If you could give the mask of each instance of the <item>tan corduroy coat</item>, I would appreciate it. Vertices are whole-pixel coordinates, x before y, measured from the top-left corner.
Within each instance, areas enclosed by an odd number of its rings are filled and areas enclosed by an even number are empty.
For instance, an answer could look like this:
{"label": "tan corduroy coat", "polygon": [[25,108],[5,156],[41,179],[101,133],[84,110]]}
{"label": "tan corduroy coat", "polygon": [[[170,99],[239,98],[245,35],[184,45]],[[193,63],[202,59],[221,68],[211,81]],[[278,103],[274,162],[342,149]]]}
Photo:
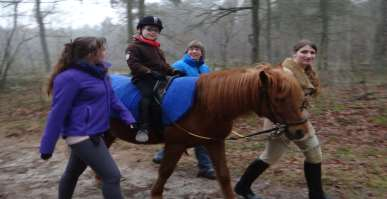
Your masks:
{"label": "tan corduroy coat", "polygon": [[282,67],[287,71],[292,73],[296,78],[300,84],[303,90],[306,95],[310,95],[314,97],[318,95],[320,91],[320,82],[317,76],[317,74],[313,71],[312,66],[307,66],[305,69],[299,65],[291,58],[287,58],[281,63]]}

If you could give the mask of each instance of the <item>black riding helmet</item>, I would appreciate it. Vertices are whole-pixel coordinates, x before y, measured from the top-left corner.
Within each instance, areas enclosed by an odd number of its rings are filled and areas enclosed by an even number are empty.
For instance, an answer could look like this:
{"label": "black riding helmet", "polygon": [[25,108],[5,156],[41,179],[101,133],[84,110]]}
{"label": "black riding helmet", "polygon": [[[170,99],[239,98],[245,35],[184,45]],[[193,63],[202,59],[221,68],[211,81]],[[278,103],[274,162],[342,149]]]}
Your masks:
{"label": "black riding helmet", "polygon": [[161,22],[160,18],[153,16],[146,16],[139,20],[139,21],[137,25],[137,30],[141,29],[145,26],[148,25],[152,25],[158,27],[160,31],[160,33],[163,28],[162,21]]}

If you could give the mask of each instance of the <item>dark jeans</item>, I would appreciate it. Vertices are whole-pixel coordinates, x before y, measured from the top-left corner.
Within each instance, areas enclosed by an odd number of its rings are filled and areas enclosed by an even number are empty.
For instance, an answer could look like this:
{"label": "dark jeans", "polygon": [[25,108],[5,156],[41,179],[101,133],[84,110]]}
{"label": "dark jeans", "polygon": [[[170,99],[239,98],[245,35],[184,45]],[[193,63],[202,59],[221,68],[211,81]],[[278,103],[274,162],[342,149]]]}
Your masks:
{"label": "dark jeans", "polygon": [[[210,159],[207,151],[204,146],[200,145],[195,147],[194,148],[195,154],[198,161],[198,167],[200,171],[202,171],[209,172],[214,170],[212,163]],[[160,160],[163,159],[164,155],[164,148],[163,148],[155,154],[154,159]]]}
{"label": "dark jeans", "polygon": [[135,84],[137,88],[138,88],[140,92],[142,97],[140,101],[139,111],[140,115],[139,121],[138,121],[140,124],[140,128],[144,129],[148,129],[150,127],[151,121],[151,105],[155,102],[153,98],[153,89],[155,85],[157,80],[156,80],[149,75],[150,76],[146,76],[141,79],[136,80]]}
{"label": "dark jeans", "polygon": [[115,162],[112,158],[102,138],[98,137],[100,140],[99,144],[95,144],[89,139],[76,144],[70,145],[71,149],[71,154],[65,171],[60,181],[59,186],[59,199],[71,199],[77,182],[79,177],[88,166],[89,166],[101,177],[102,181],[102,189],[103,195],[105,199],[122,199],[123,197],[121,193],[120,185],[120,181],[121,175],[119,170]]}

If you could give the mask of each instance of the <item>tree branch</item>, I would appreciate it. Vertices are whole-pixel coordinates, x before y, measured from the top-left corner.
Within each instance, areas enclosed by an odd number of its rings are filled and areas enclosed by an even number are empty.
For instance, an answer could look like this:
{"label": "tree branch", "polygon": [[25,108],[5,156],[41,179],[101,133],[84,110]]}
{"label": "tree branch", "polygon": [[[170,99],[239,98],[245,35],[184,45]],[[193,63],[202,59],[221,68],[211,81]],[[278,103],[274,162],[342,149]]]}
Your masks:
{"label": "tree branch", "polygon": [[232,14],[242,11],[247,10],[251,10],[252,8],[251,6],[237,7],[231,7],[227,8],[220,6],[218,8],[214,9],[208,9],[203,12],[196,15],[195,17],[197,18],[201,18],[202,19],[198,22],[194,24],[187,27],[188,30],[192,30],[198,27],[206,25],[210,25],[214,24],[218,22],[225,17]]}

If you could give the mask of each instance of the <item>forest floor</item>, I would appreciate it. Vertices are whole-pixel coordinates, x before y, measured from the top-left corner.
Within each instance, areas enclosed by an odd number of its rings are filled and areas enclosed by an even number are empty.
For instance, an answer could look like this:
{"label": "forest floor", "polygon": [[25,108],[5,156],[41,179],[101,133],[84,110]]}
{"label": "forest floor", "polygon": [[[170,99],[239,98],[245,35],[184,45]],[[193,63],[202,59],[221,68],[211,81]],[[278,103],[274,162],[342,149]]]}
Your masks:
{"label": "forest floor", "polygon": [[[332,198],[355,199],[382,199],[387,198],[387,85],[385,81],[366,85],[354,84],[337,88],[325,86],[323,90],[323,95],[316,100],[315,106],[311,109],[312,115],[311,120],[315,127],[322,144],[323,156],[323,183],[326,191]],[[42,93],[41,88],[43,83],[39,78],[26,77],[16,79],[10,78],[6,89],[0,91],[0,199],[19,199],[56,198],[58,181],[64,169],[67,150],[63,140],[58,142],[55,153],[49,161],[40,160],[38,150],[40,139],[49,107],[49,100]],[[121,184],[124,196],[128,198],[141,199],[149,197],[151,187],[157,176],[158,165],[151,162],[153,155],[163,145],[145,146],[130,144],[119,140],[111,149],[114,158],[117,162],[123,177]],[[291,150],[282,158],[280,162],[269,169],[253,185],[253,190],[261,196],[267,199],[307,199],[307,191],[303,171],[303,156],[293,144]],[[217,182],[196,177],[196,160],[191,149],[188,155],[184,155],[180,161],[177,168],[167,183],[164,195],[166,199],[206,199],[223,198]],[[264,143],[261,137],[235,141],[227,141],[227,152],[228,164],[232,177],[233,185],[250,162],[263,151]],[[92,173],[89,169],[79,179],[74,198],[102,198],[100,189],[95,184]],[[234,130],[244,135],[255,131],[261,126],[261,120],[252,115],[247,115],[237,120]]]}

